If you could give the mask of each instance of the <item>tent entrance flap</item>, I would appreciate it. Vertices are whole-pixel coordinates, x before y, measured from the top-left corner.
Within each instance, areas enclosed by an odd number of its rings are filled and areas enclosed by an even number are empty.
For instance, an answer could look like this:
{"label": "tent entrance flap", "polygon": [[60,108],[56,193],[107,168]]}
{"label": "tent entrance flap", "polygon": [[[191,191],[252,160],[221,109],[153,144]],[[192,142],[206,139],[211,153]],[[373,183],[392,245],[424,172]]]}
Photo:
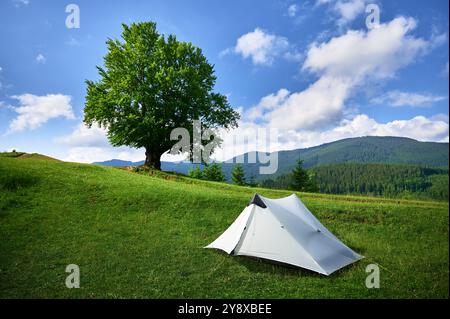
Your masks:
{"label": "tent entrance flap", "polygon": [[246,207],[234,222],[214,241],[204,248],[212,248],[219,249],[224,251],[228,254],[232,253],[235,248],[238,244],[245,230],[248,226],[248,222],[254,209],[254,204]]}

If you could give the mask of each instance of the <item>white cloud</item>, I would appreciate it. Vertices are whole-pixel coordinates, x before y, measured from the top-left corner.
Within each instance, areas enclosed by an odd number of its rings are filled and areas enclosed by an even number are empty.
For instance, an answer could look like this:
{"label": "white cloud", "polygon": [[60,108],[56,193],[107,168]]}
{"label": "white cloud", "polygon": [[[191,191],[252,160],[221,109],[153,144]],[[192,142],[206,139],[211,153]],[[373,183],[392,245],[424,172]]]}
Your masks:
{"label": "white cloud", "polygon": [[375,104],[385,104],[396,107],[406,106],[421,107],[425,106],[429,106],[434,103],[446,99],[446,97],[429,94],[421,94],[417,93],[405,92],[394,90],[395,91],[390,91],[383,95],[379,97],[372,99],[371,102]]}
{"label": "white cloud", "polygon": [[332,11],[339,16],[336,22],[339,27],[343,27],[345,26],[354,20],[365,11],[366,4],[373,3],[373,1],[365,0],[336,0],[338,1],[330,0],[316,0],[315,5],[318,6],[325,5],[329,5]]}
{"label": "white cloud", "polygon": [[339,120],[343,113],[344,103],[350,94],[350,90],[353,84],[350,80],[323,76],[303,91],[293,93],[288,96],[284,96],[283,100],[279,103],[270,107],[261,107],[261,103],[251,110],[253,114],[257,114],[272,127],[292,129],[308,129],[320,126],[325,126]]}
{"label": "white cloud", "polygon": [[43,96],[38,96],[30,94],[22,94],[24,95],[12,96],[11,98],[18,100],[20,105],[16,107],[11,107],[15,112],[19,114],[17,117],[10,122],[8,133],[22,131],[26,129],[36,129],[51,119],[62,117],[68,119],[75,119],[71,103],[71,97],[66,95],[58,94],[50,94]]}
{"label": "white cloud", "polygon": [[0,73],[3,69],[2,66],[1,68],[0,66]]}
{"label": "white cloud", "polygon": [[428,41],[407,34],[417,25],[413,19],[399,17],[386,24],[381,24],[379,28],[366,31],[349,31],[345,34],[331,39],[327,42],[321,43],[313,43],[308,50],[302,70],[318,76],[317,81],[308,86],[305,90],[284,95],[281,102],[271,107],[261,106],[261,102],[248,112],[250,118],[261,118],[268,126],[273,127],[304,130],[314,128],[325,128],[329,125],[337,123],[345,113],[346,102],[352,95],[357,88],[366,84],[373,79],[379,80],[393,77],[398,69],[411,63],[420,55],[426,51],[429,45]]}
{"label": "white cloud", "polygon": [[259,28],[257,28],[253,31],[245,34],[238,38],[234,51],[235,53],[240,54],[245,58],[251,58],[253,63],[256,64],[269,65],[273,63],[275,57],[281,55],[285,52],[287,52],[290,46],[288,40],[284,37],[279,36],[272,34],[270,34]]}
{"label": "white cloud", "polygon": [[435,121],[440,121],[444,122],[448,124],[449,122],[449,116],[448,114],[440,113],[441,114],[437,114],[429,118],[432,120]]}
{"label": "white cloud", "polygon": [[349,23],[355,19],[359,15],[364,12],[366,4],[364,0],[350,0],[348,1],[337,1],[335,5],[334,10],[339,13],[340,17],[338,21],[338,25],[343,26]]}
{"label": "white cloud", "polygon": [[325,74],[333,76],[339,76],[350,77],[356,79],[361,79],[367,76],[371,76],[378,79],[392,77],[398,69],[411,63],[420,54],[426,52],[429,46],[429,42],[423,39],[407,35],[416,27],[416,21],[411,18],[399,17],[385,24],[380,24],[380,27],[369,31],[355,31],[351,30],[342,36],[336,37],[325,43],[313,43],[308,52],[307,57],[303,66],[303,70],[307,70],[319,74]]}
{"label": "white cloud", "polygon": [[39,53],[36,58],[37,59],[35,59],[37,63],[41,64],[45,64],[46,62],[46,58],[43,54]]}
{"label": "white cloud", "polygon": [[263,113],[268,110],[272,110],[281,106],[286,100],[290,93],[287,89],[281,89],[275,94],[270,94],[262,98],[258,104],[245,112],[245,117],[251,120],[255,120],[263,117]]}
{"label": "white cloud", "polygon": [[296,4],[291,4],[288,8],[288,16],[291,17],[295,17],[297,13],[298,7]]}

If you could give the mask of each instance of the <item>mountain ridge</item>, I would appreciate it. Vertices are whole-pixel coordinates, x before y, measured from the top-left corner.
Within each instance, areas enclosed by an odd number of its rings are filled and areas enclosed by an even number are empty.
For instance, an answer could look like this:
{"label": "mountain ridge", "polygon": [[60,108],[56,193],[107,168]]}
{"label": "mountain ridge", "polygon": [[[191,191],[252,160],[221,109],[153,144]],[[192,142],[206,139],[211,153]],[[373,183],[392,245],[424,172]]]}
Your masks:
{"label": "mountain ridge", "polygon": [[[423,142],[403,137],[389,137],[368,136],[364,137],[348,138],[311,147],[291,150],[283,150],[278,152],[278,171],[270,176],[276,176],[290,171],[295,167],[297,159],[304,159],[304,168],[310,168],[322,165],[345,163],[351,162],[366,163],[405,164],[418,165],[428,167],[448,167],[449,155],[448,142]],[[256,153],[263,153],[254,151],[243,154],[222,162],[222,167],[228,179],[238,157],[244,157],[243,166],[247,177],[254,176],[257,180],[269,176],[259,174],[259,168],[266,165],[258,163],[248,163],[247,158]],[[162,162],[162,170],[179,172],[185,174],[192,168],[199,165],[186,162]],[[111,166],[133,166],[142,165],[143,161],[137,162],[114,160],[96,162],[92,164]]]}

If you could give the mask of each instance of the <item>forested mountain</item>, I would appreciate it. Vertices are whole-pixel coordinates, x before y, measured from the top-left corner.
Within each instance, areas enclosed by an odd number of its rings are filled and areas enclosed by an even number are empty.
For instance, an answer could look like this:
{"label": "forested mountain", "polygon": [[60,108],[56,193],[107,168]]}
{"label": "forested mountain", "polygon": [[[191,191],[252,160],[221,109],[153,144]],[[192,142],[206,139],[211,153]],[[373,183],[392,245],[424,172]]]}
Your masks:
{"label": "forested mountain", "polygon": [[[400,137],[361,137],[345,139],[309,148],[285,151],[278,152],[278,159],[279,167],[276,176],[292,171],[294,168],[298,159],[304,160],[304,167],[309,168],[324,165],[350,162],[369,163],[400,164],[412,164],[427,167],[439,167],[448,168],[449,158],[449,154],[448,143],[420,142],[412,139]],[[246,159],[243,165],[247,175],[254,175],[259,180],[274,176],[260,175],[259,171],[260,164],[248,164]],[[224,170],[228,173],[229,168],[226,166],[234,166],[229,164],[224,164]],[[244,155],[247,158],[249,153]]]}
{"label": "forested mountain", "polygon": [[[412,165],[386,164],[354,163],[342,163],[336,164],[319,166],[310,169],[310,172],[321,193],[340,194],[360,194],[389,197],[418,197],[448,200],[448,169],[428,168]],[[291,174],[285,174],[272,179],[266,179],[261,183],[263,187],[272,188],[290,189],[292,184],[292,178]]]}

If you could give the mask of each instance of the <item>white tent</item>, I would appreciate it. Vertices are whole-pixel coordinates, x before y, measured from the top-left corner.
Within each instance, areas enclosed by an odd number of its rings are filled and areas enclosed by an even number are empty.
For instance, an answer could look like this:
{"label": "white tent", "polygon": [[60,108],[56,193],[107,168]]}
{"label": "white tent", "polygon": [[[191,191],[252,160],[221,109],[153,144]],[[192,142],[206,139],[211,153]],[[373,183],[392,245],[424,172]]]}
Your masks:
{"label": "white tent", "polygon": [[293,265],[311,270],[328,276],[335,271],[364,257],[355,252],[344,244],[323,226],[306,207],[295,194],[284,198],[276,199],[270,199],[256,194],[249,204],[223,234],[205,248],[213,248],[222,250],[229,254],[250,256],[262,258]]}

